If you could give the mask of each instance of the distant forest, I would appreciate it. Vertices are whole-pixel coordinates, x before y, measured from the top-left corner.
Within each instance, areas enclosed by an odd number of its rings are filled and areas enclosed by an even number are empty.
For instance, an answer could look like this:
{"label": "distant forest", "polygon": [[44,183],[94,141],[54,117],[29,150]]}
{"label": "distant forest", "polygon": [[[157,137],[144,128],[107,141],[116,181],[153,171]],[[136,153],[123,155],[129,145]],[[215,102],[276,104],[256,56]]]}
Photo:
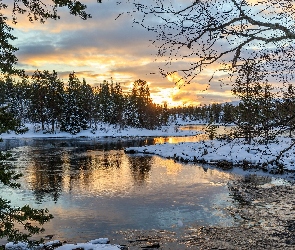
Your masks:
{"label": "distant forest", "polygon": [[[60,79],[55,71],[51,72],[47,71],[35,71],[31,78],[27,78],[17,82],[11,78],[7,78],[0,83],[0,104],[7,107],[8,111],[23,124],[28,123],[35,124],[37,129],[39,124],[41,130],[53,133],[57,130],[69,132],[75,134],[82,130],[89,129],[98,130],[101,123],[115,124],[121,128],[128,126],[140,128],[155,129],[168,124],[180,115],[185,119],[188,114],[190,119],[209,121],[212,117],[218,117],[218,122],[223,106],[216,104],[207,106],[193,107],[187,108],[181,107],[169,109],[166,102],[162,105],[155,104],[150,96],[150,91],[147,82],[143,80],[138,80],[134,81],[132,89],[127,93],[123,92],[120,83],[117,83],[105,81],[95,88],[86,83],[84,78],[81,82],[74,73],[69,74],[69,78],[67,83]],[[225,109],[228,110],[227,105]]]}
{"label": "distant forest", "polygon": [[293,89],[289,88],[289,95],[277,102],[270,100],[270,95],[265,95],[266,90],[262,88],[262,95],[260,99],[255,96],[244,95],[242,91],[237,89],[232,92],[242,100],[237,106],[230,103],[178,107],[168,108],[167,102],[160,105],[153,102],[147,82],[141,79],[134,81],[132,89],[128,93],[124,93],[119,83],[105,81],[95,88],[87,84],[85,79],[79,80],[74,72],[70,74],[67,84],[54,72],[36,70],[31,77],[17,81],[11,78],[2,79],[0,86],[0,105],[11,114],[22,124],[30,123],[35,125],[36,129],[53,134],[57,130],[76,134],[82,130],[90,129],[94,131],[100,128],[101,123],[112,124],[121,128],[129,126],[139,128],[156,129],[174,122],[178,119],[196,121],[207,123],[224,123],[247,124],[252,121],[253,126],[263,124],[265,130],[265,126],[277,126],[284,123],[293,129],[293,114],[294,110]]}

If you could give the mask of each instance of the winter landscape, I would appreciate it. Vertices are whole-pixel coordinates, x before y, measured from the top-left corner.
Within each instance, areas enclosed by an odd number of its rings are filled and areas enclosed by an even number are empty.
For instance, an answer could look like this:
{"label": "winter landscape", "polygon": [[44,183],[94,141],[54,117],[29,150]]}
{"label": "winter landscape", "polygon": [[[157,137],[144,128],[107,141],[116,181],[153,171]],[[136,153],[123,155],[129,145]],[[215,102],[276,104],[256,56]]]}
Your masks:
{"label": "winter landscape", "polygon": [[[57,131],[53,134],[45,133],[41,130],[36,133],[35,126],[26,124],[28,131],[22,135],[11,131],[2,135],[4,142],[8,140],[51,139],[62,141],[69,139],[81,139],[85,140],[109,138],[119,140],[139,138],[162,138],[157,144],[138,147],[125,147],[124,151],[128,154],[137,154],[158,155],[165,158],[173,159],[180,162],[200,162],[207,167],[221,169],[222,171],[239,173],[239,179],[244,179],[245,183],[238,181],[230,181],[228,187],[232,195],[244,206],[250,206],[252,210],[253,219],[247,218],[242,231],[246,234],[250,231],[256,230],[256,226],[262,227],[268,235],[270,230],[279,222],[270,222],[275,225],[268,225],[270,219],[266,215],[282,216],[280,208],[276,206],[272,208],[278,210],[272,213],[267,202],[261,207],[255,208],[251,206],[261,204],[255,192],[272,192],[264,194],[265,198],[272,200],[274,195],[280,203],[284,212],[290,201],[276,196],[281,196],[284,191],[279,189],[287,188],[290,195],[294,192],[291,185],[293,178],[293,159],[292,139],[287,136],[277,137],[275,141],[264,144],[259,143],[258,138],[249,145],[242,139],[222,139],[218,137],[214,139],[209,139],[210,131],[207,126],[194,121],[185,121],[179,118],[175,123],[153,130],[138,128],[131,128],[119,129],[115,126],[108,124],[100,124],[101,130],[95,132],[90,129],[82,131],[74,135],[70,133]],[[57,240],[47,241],[46,246],[51,244],[58,249],[75,249],[80,247],[84,249],[130,249],[136,249],[140,247],[169,248],[181,249],[185,247],[193,247],[197,244],[192,244],[194,237],[190,236],[191,241],[187,241],[188,236],[178,239],[159,228],[161,233],[156,231],[147,233],[149,231],[135,232],[130,232],[122,242],[114,241],[118,244],[110,244],[109,238],[101,238],[85,243],[67,244]],[[228,134],[236,128],[232,126],[226,126],[219,124],[218,126],[220,135]],[[243,216],[245,208],[231,207],[221,209],[230,209],[232,214]],[[268,212],[263,217],[260,210],[268,207]],[[6,250],[16,246],[10,243],[6,245]],[[22,243],[18,247],[26,249],[26,245]],[[193,230],[205,230],[205,226],[201,228]],[[210,246],[214,245],[216,241],[212,240]],[[201,245],[206,246],[202,238]],[[134,237],[125,243],[130,236]],[[240,240],[241,246],[246,243]],[[192,229],[188,227],[189,235]],[[277,168],[282,164],[284,168]],[[226,226],[223,230],[230,230]],[[233,227],[240,231],[240,227]],[[179,139],[173,142],[172,138]],[[209,227],[209,231],[215,228]],[[260,217],[256,219],[258,213]]]}
{"label": "winter landscape", "polygon": [[0,0],[0,249],[11,250],[43,249],[47,250],[182,249],[295,249],[295,196],[295,105],[294,58],[295,22],[294,5],[290,0],[272,1],[228,0],[191,1],[158,0],[141,2],[133,0],[114,1],[54,0]]}

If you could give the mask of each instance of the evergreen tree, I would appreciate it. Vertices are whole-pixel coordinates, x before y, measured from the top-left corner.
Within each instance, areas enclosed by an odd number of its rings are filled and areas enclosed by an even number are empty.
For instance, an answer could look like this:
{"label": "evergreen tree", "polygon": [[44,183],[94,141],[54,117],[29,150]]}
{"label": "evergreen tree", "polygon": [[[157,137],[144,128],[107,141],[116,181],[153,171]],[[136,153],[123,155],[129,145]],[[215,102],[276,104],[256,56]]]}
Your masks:
{"label": "evergreen tree", "polygon": [[241,100],[238,107],[237,125],[238,133],[245,137],[245,140],[250,144],[257,130],[257,125],[259,125],[259,103],[256,97],[257,97],[261,88],[260,81],[264,78],[260,75],[258,66],[252,61],[246,61],[242,66],[238,73],[239,73],[237,80],[233,87],[232,91],[234,95],[238,96]]}
{"label": "evergreen tree", "polygon": [[30,111],[30,115],[33,123],[41,123],[41,128],[43,132],[45,129],[45,123],[48,122],[47,102],[48,94],[48,81],[47,76],[48,76],[47,72],[42,72],[38,70],[36,70],[32,76],[31,92],[31,96],[30,100],[31,102]]}
{"label": "evergreen tree", "polygon": [[56,72],[54,70],[51,74],[49,71],[45,70],[43,72],[36,70],[32,76],[31,92],[30,103],[30,108],[31,118],[34,123],[41,123],[42,130],[45,130],[45,125],[51,125],[51,132],[55,132],[55,125],[61,120],[61,116],[63,101],[63,97],[64,85],[62,81],[58,77]]}
{"label": "evergreen tree", "polygon": [[121,126],[119,127],[123,127],[124,125],[123,116],[124,104],[125,100],[122,89],[120,83],[113,84],[112,82],[111,87],[112,106],[112,113],[111,124],[117,124]]}
{"label": "evergreen tree", "polygon": [[165,101],[161,110],[161,125],[166,125],[164,126],[168,125],[169,121],[169,111],[167,102]]}
{"label": "evergreen tree", "polygon": [[85,78],[81,83],[74,72],[69,74],[69,78],[68,85],[64,94],[64,102],[61,121],[61,130],[75,134],[79,133],[82,130],[88,129],[90,125],[91,121],[93,117],[93,112],[95,111],[94,102],[94,94],[93,90],[90,85],[86,83]]}
{"label": "evergreen tree", "polygon": [[106,123],[110,123],[112,119],[112,107],[110,106],[111,104],[111,93],[110,84],[106,81],[104,81],[100,86],[98,96],[98,101],[97,106],[98,104],[97,110],[98,110],[101,121]]}
{"label": "evergreen tree", "polygon": [[[12,45],[10,41],[16,40],[15,36],[11,34],[13,28],[7,24],[8,18],[1,13],[0,14],[0,38],[1,36],[0,43],[0,73],[3,74],[19,74],[23,76],[23,71],[19,70],[15,68],[15,64],[17,63],[17,58],[14,53],[18,50],[15,46]],[[6,9],[8,6],[0,1],[0,10]]]}
{"label": "evergreen tree", "polygon": [[3,78],[0,82],[0,105],[3,106],[7,107],[7,111],[13,115],[15,119],[16,119],[20,122],[23,123],[27,122],[28,117],[28,113],[29,99],[28,101],[30,87],[28,82],[26,78],[25,78],[20,81],[16,83],[15,80],[8,76]]}
{"label": "evergreen tree", "polygon": [[62,109],[64,100],[63,98],[64,96],[64,84],[62,80],[58,78],[57,74],[54,70],[51,74],[47,71],[43,72],[46,73],[48,78],[47,95],[47,107],[48,119],[51,124],[51,131],[54,132],[55,130],[55,126],[61,122]]}
{"label": "evergreen tree", "polygon": [[135,96],[130,93],[126,94],[125,107],[123,114],[123,120],[124,120],[126,125],[129,126],[135,127],[139,127],[140,125],[138,117],[137,107],[136,96]]}
{"label": "evergreen tree", "polygon": [[210,122],[214,122],[219,123],[221,120],[221,112],[222,108],[220,104],[214,103],[210,105],[210,111],[209,116]]}
{"label": "evergreen tree", "polygon": [[9,110],[14,116],[17,119],[23,123],[25,123],[29,122],[29,117],[30,99],[30,95],[31,87],[28,78],[24,78],[19,81],[13,85],[12,94],[8,100],[9,106]]}
{"label": "evergreen tree", "polygon": [[100,102],[99,98],[100,88],[98,87],[94,87],[92,88],[93,94],[93,112],[92,117],[93,121],[92,128],[93,130],[97,130],[97,123],[101,121],[101,119],[99,111],[99,102]]}
{"label": "evergreen tree", "polygon": [[87,84],[85,79],[84,78],[81,85],[80,85],[78,98],[77,105],[78,105],[80,114],[79,113],[80,125],[83,130],[87,130],[90,126],[94,110],[93,102],[94,100],[93,90],[89,84]]}
{"label": "evergreen tree", "polygon": [[233,87],[232,92],[241,99],[241,101],[238,106],[237,125],[238,133],[244,135],[246,142],[250,144],[253,137],[256,136],[263,136],[265,142],[267,143],[273,136],[271,132],[274,124],[273,107],[274,109],[274,94],[272,93],[273,89],[266,79],[264,74],[260,68],[259,64],[252,60],[248,60],[242,65],[236,82]]}
{"label": "evergreen tree", "polygon": [[222,122],[225,123],[234,123],[236,119],[236,115],[235,108],[232,104],[228,103],[225,103],[223,106],[223,115]]}
{"label": "evergreen tree", "polygon": [[13,97],[14,80],[10,77],[9,76],[1,78],[0,83],[0,104],[3,105],[8,105],[8,104]]}
{"label": "evergreen tree", "polygon": [[65,92],[64,101],[63,111],[61,123],[61,130],[64,131],[69,132],[72,134],[76,134],[80,132],[81,128],[81,107],[79,107],[79,99],[81,82],[80,81],[77,77],[74,72],[69,74],[68,86],[67,87]]}
{"label": "evergreen tree", "polygon": [[259,101],[260,107],[259,117],[260,127],[260,134],[262,134],[265,143],[268,143],[267,142],[275,137],[274,128],[276,120],[275,107],[275,96],[274,89],[271,84],[269,84],[267,80],[266,80],[261,83],[261,88]]}
{"label": "evergreen tree", "polygon": [[139,127],[149,128],[150,129],[155,127],[154,121],[152,114],[154,109],[153,108],[152,99],[151,101],[149,87],[146,81],[139,79],[134,82],[133,87],[131,92],[130,101],[133,107],[134,107],[134,111],[137,115],[134,115],[134,126]]}
{"label": "evergreen tree", "polygon": [[293,85],[289,83],[287,91],[283,93],[283,97],[282,101],[278,104],[278,108],[277,106],[278,112],[275,112],[280,115],[279,120],[279,124],[285,128],[289,129],[289,137],[292,137],[292,132],[294,131],[295,127],[295,117],[294,113],[295,107],[295,90]]}

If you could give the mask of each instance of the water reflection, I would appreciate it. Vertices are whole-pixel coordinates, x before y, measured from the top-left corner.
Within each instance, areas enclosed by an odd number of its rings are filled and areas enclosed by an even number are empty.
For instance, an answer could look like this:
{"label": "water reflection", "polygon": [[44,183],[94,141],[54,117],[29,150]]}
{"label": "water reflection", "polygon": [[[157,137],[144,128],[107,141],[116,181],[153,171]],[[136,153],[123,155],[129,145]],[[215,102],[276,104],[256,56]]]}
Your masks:
{"label": "water reflection", "polygon": [[[204,132],[206,131],[207,125],[185,125],[187,126],[182,126],[178,129],[182,130],[186,130],[199,132],[201,133],[194,136],[178,137],[158,137],[154,138],[154,140],[153,144],[173,143],[190,142],[197,142],[209,139],[208,135]],[[232,130],[234,126],[221,126],[221,125],[216,127],[216,133],[219,135],[229,134]]]}
{"label": "water reflection", "polygon": [[[125,155],[122,145],[130,144],[130,141],[113,141],[103,146],[101,141],[88,140],[32,140],[12,149],[14,157],[13,163],[24,175],[21,180],[23,189],[16,191],[6,188],[2,190],[2,195],[10,198],[15,205],[19,205],[29,203],[33,206],[42,208],[47,207],[55,217],[50,223],[46,224],[47,234],[57,234],[59,239],[76,241],[105,236],[109,237],[115,230],[140,229],[169,229],[177,227],[179,220],[186,226],[196,222],[200,224],[233,224],[232,218],[224,210],[220,210],[216,213],[215,207],[226,206],[232,204],[226,186],[229,179],[236,178],[231,173],[210,169],[206,169],[197,165],[186,165],[156,156],[132,155]],[[148,142],[141,142],[135,141],[136,145]],[[16,145],[16,141],[9,144]],[[150,141],[155,141],[152,137]]]}
{"label": "water reflection", "polygon": [[133,157],[128,157],[128,159],[131,171],[131,174],[133,178],[136,185],[142,185],[146,182],[149,177],[149,173],[152,167],[151,165],[151,161],[152,157],[150,156],[141,157],[135,156]]}
{"label": "water reflection", "polygon": [[197,142],[205,140],[208,140],[208,135],[204,134],[199,134],[194,136],[178,137],[160,137],[154,138],[153,144],[173,143],[175,144],[177,143],[186,142]]}

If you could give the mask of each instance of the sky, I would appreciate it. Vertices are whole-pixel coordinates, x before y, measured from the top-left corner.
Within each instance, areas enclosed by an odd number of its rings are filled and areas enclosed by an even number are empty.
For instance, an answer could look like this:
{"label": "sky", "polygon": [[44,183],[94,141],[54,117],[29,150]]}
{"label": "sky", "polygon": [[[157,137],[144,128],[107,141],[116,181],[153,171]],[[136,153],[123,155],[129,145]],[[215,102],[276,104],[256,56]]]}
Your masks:
{"label": "sky", "polygon": [[[60,21],[48,20],[43,24],[36,22],[30,23],[25,16],[18,15],[18,24],[12,25],[14,29],[13,34],[18,38],[14,43],[19,49],[17,56],[19,60],[18,66],[31,73],[37,70],[55,70],[61,78],[67,81],[68,74],[74,71],[80,79],[85,78],[86,82],[94,86],[98,85],[105,80],[109,81],[120,82],[124,90],[128,91],[135,80],[140,79],[146,80],[149,84],[151,95],[155,103],[162,104],[165,100],[170,107],[174,106],[207,104],[215,102],[229,102],[235,100],[228,86],[220,86],[217,79],[208,85],[209,80],[214,70],[214,65],[202,73],[190,84],[179,88],[173,83],[179,79],[177,72],[165,78],[160,74],[159,67],[168,59],[157,55],[157,48],[153,43],[155,35],[152,31],[148,31],[140,25],[133,23],[132,5],[119,4],[115,1],[107,0],[100,4],[95,1],[86,0],[87,12],[91,14],[92,18],[85,21],[69,14],[67,9],[59,9]],[[182,63],[180,59],[179,66]]]}

